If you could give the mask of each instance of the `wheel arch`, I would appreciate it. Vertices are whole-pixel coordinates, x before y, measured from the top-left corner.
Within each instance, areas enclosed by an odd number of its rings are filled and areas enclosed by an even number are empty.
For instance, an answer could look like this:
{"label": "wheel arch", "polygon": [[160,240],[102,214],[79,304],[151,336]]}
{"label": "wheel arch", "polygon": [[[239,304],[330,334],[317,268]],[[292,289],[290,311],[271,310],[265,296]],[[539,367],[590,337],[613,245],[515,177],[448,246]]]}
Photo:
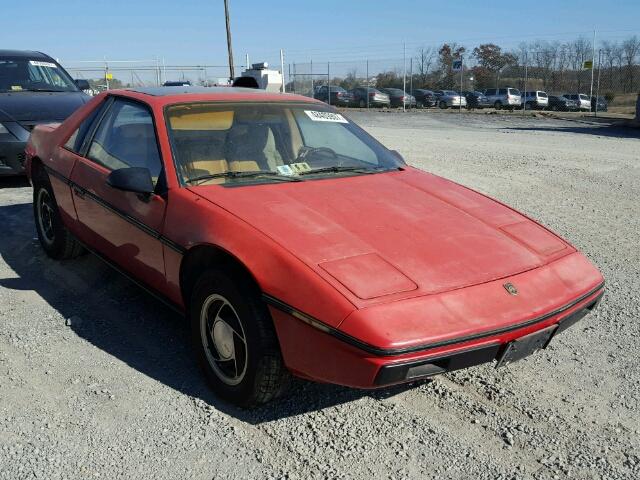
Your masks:
{"label": "wheel arch", "polygon": [[214,268],[223,271],[233,277],[244,282],[253,288],[256,294],[260,294],[261,290],[259,283],[249,268],[236,256],[227,250],[217,245],[211,244],[200,244],[192,247],[185,253],[181,262],[179,276],[181,296],[186,309],[188,310],[190,302],[191,294],[199,276],[207,270]]}
{"label": "wheel arch", "polygon": [[28,178],[32,179],[38,174],[45,171],[44,168],[44,164],[40,158],[37,155],[30,158],[27,167],[27,174]]}

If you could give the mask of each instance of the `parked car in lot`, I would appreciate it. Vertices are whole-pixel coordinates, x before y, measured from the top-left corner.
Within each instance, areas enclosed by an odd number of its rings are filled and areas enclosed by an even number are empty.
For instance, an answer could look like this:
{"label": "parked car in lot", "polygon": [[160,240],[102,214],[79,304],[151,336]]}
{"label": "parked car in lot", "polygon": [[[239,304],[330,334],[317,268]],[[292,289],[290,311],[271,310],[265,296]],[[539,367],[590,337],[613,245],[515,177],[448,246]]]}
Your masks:
{"label": "parked car in lot", "polygon": [[521,102],[525,109],[532,110],[543,110],[549,106],[549,101],[548,94],[543,91],[527,91],[522,95]]}
{"label": "parked car in lot", "polygon": [[390,107],[403,107],[403,103],[405,108],[413,108],[417,106],[416,98],[412,95],[408,94],[401,89],[393,88],[381,88],[380,91],[387,94],[390,99]]}
{"label": "parked car in lot", "polygon": [[87,80],[73,80],[70,76],[54,59],[43,53],[30,51],[0,50],[0,176],[24,174],[24,149],[30,133],[36,124],[58,122],[63,120],[91,98],[82,91],[91,89]]}
{"label": "parked car in lot", "polygon": [[591,100],[591,107],[592,111],[605,112],[608,110],[608,104],[605,98],[601,96],[597,97],[592,95]]}
{"label": "parked car in lot", "polygon": [[460,95],[458,92],[450,90],[435,90],[434,92],[436,99],[439,108],[444,109],[451,107],[467,107],[467,102],[465,97]]}
{"label": "parked car in lot", "polygon": [[315,91],[315,98],[326,103],[338,106],[348,106],[353,103],[353,94],[339,86],[329,86],[331,87],[325,85],[317,87]]}
{"label": "parked car in lot", "polygon": [[591,101],[589,95],[577,93],[575,94],[564,94],[563,96],[567,98],[576,102],[580,111],[590,111],[591,107]]}
{"label": "parked car in lot", "polygon": [[512,109],[520,108],[521,104],[521,92],[515,88],[507,87],[509,88],[489,89],[485,90],[484,93],[496,110],[505,109]]}
{"label": "parked car in lot", "polygon": [[548,97],[549,103],[549,109],[555,111],[579,111],[578,103],[576,101],[569,99],[564,96],[560,95],[551,95]]}
{"label": "parked car in lot", "polygon": [[501,203],[468,188],[410,166],[331,106],[307,97],[236,88],[158,87],[102,92],[60,125],[39,125],[33,130],[27,148],[27,172],[32,183],[35,224],[41,248],[53,259],[73,258],[87,248],[189,318],[194,351],[207,379],[218,396],[245,407],[269,401],[285,391],[290,375],[359,388],[380,388],[496,360],[501,367],[546,347],[555,336],[594,310],[604,292],[603,277],[584,255],[546,228]]}
{"label": "parked car in lot", "polygon": [[425,89],[414,89],[413,94],[416,100],[416,106],[419,108],[429,108],[433,107],[437,105],[436,97],[433,91]]}
{"label": "parked car in lot", "polygon": [[390,99],[388,95],[372,87],[357,87],[351,90],[353,97],[353,105],[362,108],[369,106],[372,107],[390,107]]}
{"label": "parked car in lot", "polygon": [[493,106],[491,102],[482,92],[476,91],[463,91],[462,93],[466,100],[468,109],[479,109],[488,108]]}

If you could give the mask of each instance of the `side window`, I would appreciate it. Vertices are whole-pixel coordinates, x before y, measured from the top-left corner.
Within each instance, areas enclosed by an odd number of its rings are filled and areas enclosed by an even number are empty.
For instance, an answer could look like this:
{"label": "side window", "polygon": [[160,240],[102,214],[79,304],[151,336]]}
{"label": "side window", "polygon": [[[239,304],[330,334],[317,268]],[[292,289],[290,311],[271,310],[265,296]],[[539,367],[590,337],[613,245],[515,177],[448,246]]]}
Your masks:
{"label": "side window", "polygon": [[499,89],[498,94],[501,95],[505,95],[507,94],[507,90],[505,89]]}
{"label": "side window", "polygon": [[148,168],[155,183],[159,176],[162,169],[162,165],[157,145],[156,136],[152,117],[150,112],[140,104],[120,99],[116,99],[102,120],[91,143],[87,157],[99,164],[111,170],[130,167],[139,167]]}
{"label": "side window", "polygon": [[91,113],[78,127],[64,145],[65,148],[77,154],[81,154],[81,151],[84,138],[98,115],[104,108],[104,101],[101,106],[96,107]]}

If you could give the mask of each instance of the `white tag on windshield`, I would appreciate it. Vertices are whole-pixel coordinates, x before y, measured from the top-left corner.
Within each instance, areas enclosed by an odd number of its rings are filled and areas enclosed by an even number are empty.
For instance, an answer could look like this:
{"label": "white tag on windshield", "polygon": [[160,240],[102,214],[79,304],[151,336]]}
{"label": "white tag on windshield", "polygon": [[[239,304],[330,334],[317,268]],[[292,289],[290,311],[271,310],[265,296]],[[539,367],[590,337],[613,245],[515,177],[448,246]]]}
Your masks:
{"label": "white tag on windshield", "polygon": [[349,123],[347,119],[341,115],[337,113],[320,111],[315,111],[305,110],[305,113],[311,120],[321,122],[347,123]]}
{"label": "white tag on windshield", "polygon": [[280,175],[285,175],[289,176],[299,174],[299,173],[311,170],[311,168],[308,163],[304,162],[298,162],[300,163],[287,164],[289,165],[276,166],[277,170]]}
{"label": "white tag on windshield", "polygon": [[33,66],[46,67],[53,68],[57,68],[57,65],[53,63],[49,62],[37,61],[31,60],[29,63]]}

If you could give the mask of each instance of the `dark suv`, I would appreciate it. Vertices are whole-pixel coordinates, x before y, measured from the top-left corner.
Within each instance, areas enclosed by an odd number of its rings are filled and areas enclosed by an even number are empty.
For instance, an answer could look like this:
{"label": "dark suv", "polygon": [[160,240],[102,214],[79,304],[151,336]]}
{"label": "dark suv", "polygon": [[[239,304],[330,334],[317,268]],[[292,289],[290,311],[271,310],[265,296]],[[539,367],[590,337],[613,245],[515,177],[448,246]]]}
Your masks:
{"label": "dark suv", "polygon": [[54,59],[40,52],[24,51],[0,50],[0,175],[16,175],[24,172],[25,146],[31,131],[36,124],[61,122],[90,98],[81,90],[90,90],[87,80],[73,80],[69,75]]}
{"label": "dark suv", "polygon": [[314,94],[314,98],[336,106],[349,106],[353,100],[353,95],[340,86],[329,86],[324,85],[316,88]]}

